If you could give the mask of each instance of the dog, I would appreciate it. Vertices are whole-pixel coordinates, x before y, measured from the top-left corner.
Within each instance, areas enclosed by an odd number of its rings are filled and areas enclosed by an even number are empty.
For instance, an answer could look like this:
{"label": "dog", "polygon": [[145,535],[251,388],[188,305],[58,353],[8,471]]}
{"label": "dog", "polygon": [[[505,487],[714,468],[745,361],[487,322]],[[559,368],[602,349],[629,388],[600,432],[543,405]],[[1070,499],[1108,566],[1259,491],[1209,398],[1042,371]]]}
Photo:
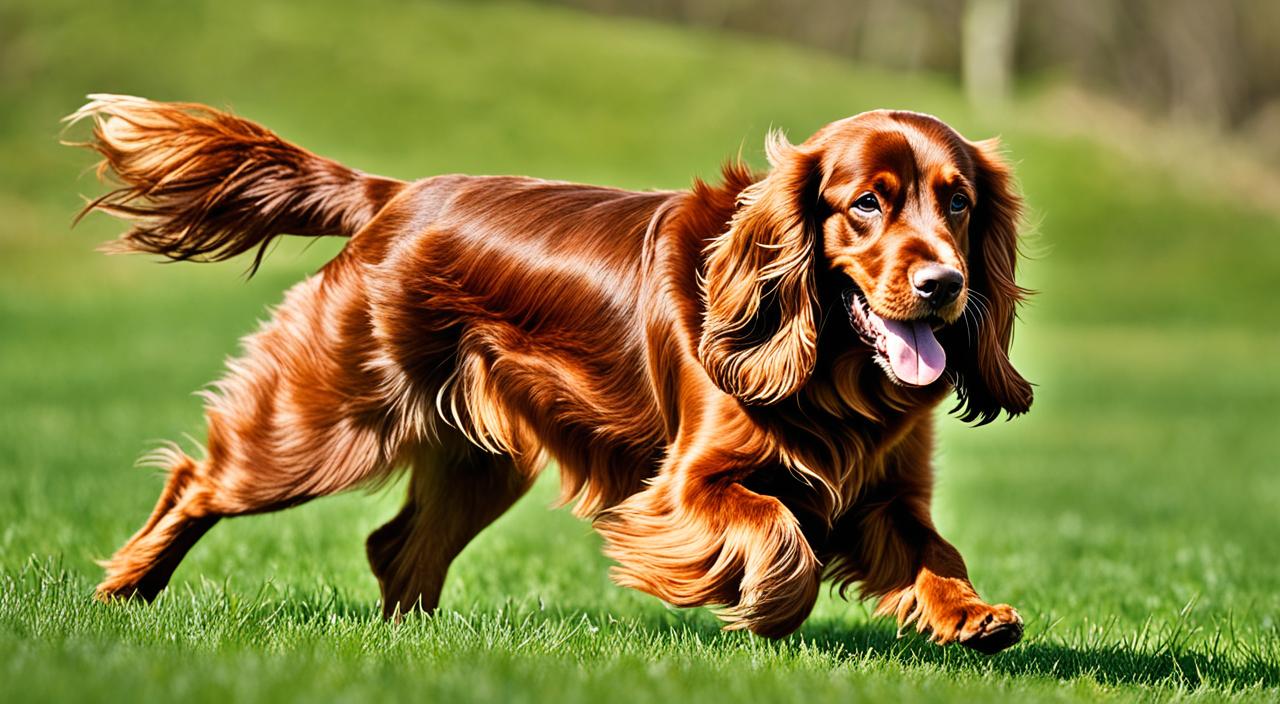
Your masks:
{"label": "dog", "polygon": [[141,529],[106,562],[99,598],[155,598],[194,543],[220,519],[293,507],[314,498],[410,474],[404,509],[367,538],[367,555],[388,617],[436,607],[449,565],[469,541],[520,498],[550,459],[559,467],[563,497],[603,535],[615,581],[681,607],[712,605],[726,626],[778,639],[796,630],[810,613],[823,579],[879,600],[878,611],[942,644],[956,642],[990,654],[1019,641],[1023,623],[1015,608],[979,598],[959,552],[936,531],[930,515],[934,410],[954,392],[960,419],[979,424],[1028,411],[1034,392],[1008,358],[1016,309],[1027,293],[1015,281],[1022,202],[996,141],[970,142],[935,117],[881,109],[831,123],[797,146],[775,131],[767,139],[768,172],[728,161],[717,185],[695,180],[689,190],[639,192],[522,177],[446,175],[410,182],[368,175],[294,146],[257,124],[205,106],[98,94],[68,121],[91,119],[100,171],[119,186],[85,206],[132,222],[107,251],[155,253],[172,260],[217,261],[253,251],[250,274],[280,234],[349,237],[341,253],[293,289],[207,394],[208,449],[198,460],[172,445],[151,455],[168,473],[157,507]]}

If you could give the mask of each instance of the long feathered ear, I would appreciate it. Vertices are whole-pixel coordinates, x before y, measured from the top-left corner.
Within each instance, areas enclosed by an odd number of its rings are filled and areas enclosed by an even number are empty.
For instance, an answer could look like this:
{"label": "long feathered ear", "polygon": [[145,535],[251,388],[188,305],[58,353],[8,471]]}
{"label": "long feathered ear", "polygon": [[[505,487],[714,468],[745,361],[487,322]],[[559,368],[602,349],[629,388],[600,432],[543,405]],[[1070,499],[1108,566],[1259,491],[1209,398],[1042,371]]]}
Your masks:
{"label": "long feathered ear", "polygon": [[816,229],[809,210],[816,201],[819,174],[818,155],[790,144],[779,131],[769,135],[766,147],[772,169],[765,178],[742,191],[729,229],[709,244],[702,286],[705,309],[699,351],[700,360],[719,388],[748,404],[763,405],[775,403],[796,392],[811,374],[817,356],[817,299],[814,278]]}
{"label": "long feathered ear", "polygon": [[1009,358],[1016,308],[1030,293],[1015,282],[1015,271],[1019,252],[1018,233],[1023,211],[1022,199],[1013,186],[1010,170],[1000,153],[998,140],[993,139],[971,145],[971,153],[976,171],[976,198],[969,228],[970,245],[969,264],[971,318],[977,320],[976,340],[964,324],[952,327],[948,348],[952,353],[959,402],[955,410],[965,422],[990,423],[1003,411],[1011,417],[1026,412],[1033,401],[1032,386],[1014,368]]}

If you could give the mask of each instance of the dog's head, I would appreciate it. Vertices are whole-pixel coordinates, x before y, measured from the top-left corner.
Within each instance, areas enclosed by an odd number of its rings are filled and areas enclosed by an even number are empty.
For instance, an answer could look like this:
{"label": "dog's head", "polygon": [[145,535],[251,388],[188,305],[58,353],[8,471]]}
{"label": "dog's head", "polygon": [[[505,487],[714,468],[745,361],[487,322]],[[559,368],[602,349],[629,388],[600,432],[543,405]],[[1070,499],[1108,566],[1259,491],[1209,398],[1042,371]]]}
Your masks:
{"label": "dog's head", "polygon": [[[1029,409],[1033,390],[1012,366],[1008,355],[1016,306],[1026,293],[1014,281],[1021,202],[994,141],[970,143],[937,119],[916,113],[876,111],[830,124],[798,147],[774,133],[767,144],[772,171],[741,193],[729,230],[710,244],[704,277],[705,310],[699,356],[710,375],[723,390],[750,404],[773,404],[799,390],[811,376],[818,354],[820,312],[837,305],[844,310],[860,341],[894,383],[928,387],[946,375],[957,388],[962,419],[987,422],[1003,411],[1016,415]],[[818,286],[819,279],[839,282],[834,286]]]}

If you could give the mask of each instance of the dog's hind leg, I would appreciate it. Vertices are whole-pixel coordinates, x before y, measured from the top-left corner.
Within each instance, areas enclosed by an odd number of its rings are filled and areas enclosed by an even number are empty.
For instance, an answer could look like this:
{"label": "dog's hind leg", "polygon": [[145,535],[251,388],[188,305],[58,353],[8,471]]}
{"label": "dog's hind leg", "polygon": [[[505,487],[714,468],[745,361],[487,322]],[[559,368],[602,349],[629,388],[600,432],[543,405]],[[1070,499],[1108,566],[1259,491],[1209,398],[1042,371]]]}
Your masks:
{"label": "dog's hind leg", "polygon": [[454,559],[476,535],[510,508],[529,489],[535,473],[523,471],[510,457],[486,452],[456,435],[446,439],[445,444],[427,450],[414,460],[406,504],[393,519],[372,533],[367,540],[367,555],[381,590],[384,616],[393,618],[415,609],[430,612],[437,606],[448,569]]}
{"label": "dog's hind leg", "polygon": [[[339,492],[359,482],[355,479],[327,484],[302,481],[286,482],[279,466],[259,465],[252,477],[277,476],[254,487],[240,478],[236,483],[225,483],[226,474],[244,475],[234,471],[227,471],[228,463],[212,459],[197,460],[175,450],[170,453],[169,476],[151,516],[139,531],[109,559],[102,563],[107,573],[95,591],[100,599],[137,597],[150,602],[165,588],[178,565],[199,539],[222,518],[270,512],[298,505],[320,496]],[[370,468],[366,476],[373,476],[382,469]]]}
{"label": "dog's hind leg", "polygon": [[[106,576],[96,590],[100,599],[137,597],[149,601],[155,598],[167,585],[175,569],[198,540],[222,518],[268,512],[295,506],[320,496],[339,492],[384,471],[383,463],[375,452],[364,458],[362,471],[327,477],[327,483],[312,476],[293,476],[285,463],[255,464],[252,471],[237,466],[229,452],[211,450],[208,458],[197,460],[176,450],[165,450],[169,474],[165,486],[149,519],[137,533],[108,560],[104,561]],[[324,466],[324,457],[318,453],[315,466]]]}
{"label": "dog's hind leg", "polygon": [[100,598],[137,596],[149,600],[161,592],[184,555],[219,518],[275,511],[385,477],[397,463],[402,447],[414,446],[421,430],[399,421],[372,391],[379,383],[363,362],[368,356],[361,292],[332,267],[292,289],[272,320],[245,341],[245,355],[230,364],[230,372],[208,396],[208,455],[199,461],[174,450],[161,454],[170,476],[149,521],[105,564],[107,575],[96,591]]}
{"label": "dog's hind leg", "polygon": [[174,571],[189,550],[220,518],[215,515],[205,515],[199,508],[198,492],[192,490],[198,467],[195,460],[175,449],[156,453],[155,459],[164,461],[168,466],[169,475],[156,507],[147,522],[111,559],[103,562],[108,575],[96,590],[100,598],[115,596],[135,596],[150,601],[166,586]]}

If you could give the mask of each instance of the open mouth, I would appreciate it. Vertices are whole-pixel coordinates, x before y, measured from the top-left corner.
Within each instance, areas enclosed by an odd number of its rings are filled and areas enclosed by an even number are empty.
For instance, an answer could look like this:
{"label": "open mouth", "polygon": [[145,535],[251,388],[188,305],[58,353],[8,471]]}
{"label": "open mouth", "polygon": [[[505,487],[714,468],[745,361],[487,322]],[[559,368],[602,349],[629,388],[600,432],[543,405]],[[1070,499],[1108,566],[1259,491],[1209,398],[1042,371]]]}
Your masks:
{"label": "open mouth", "polygon": [[877,363],[887,372],[891,379],[904,385],[925,386],[934,382],[942,375],[946,365],[946,355],[933,330],[943,321],[932,317],[913,320],[898,320],[883,318],[872,310],[864,294],[858,288],[850,288],[843,293],[845,306],[853,327],[864,341],[874,350]]}

